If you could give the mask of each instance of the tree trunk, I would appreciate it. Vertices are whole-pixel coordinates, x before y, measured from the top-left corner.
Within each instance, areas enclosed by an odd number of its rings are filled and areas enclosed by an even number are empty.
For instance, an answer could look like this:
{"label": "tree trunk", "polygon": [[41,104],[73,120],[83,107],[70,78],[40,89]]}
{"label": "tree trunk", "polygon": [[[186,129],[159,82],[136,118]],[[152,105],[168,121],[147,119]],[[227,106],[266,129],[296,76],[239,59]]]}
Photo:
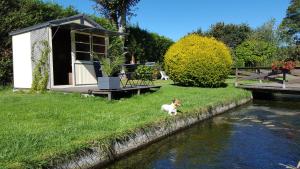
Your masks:
{"label": "tree trunk", "polygon": [[[121,33],[125,33],[126,29],[126,9],[123,9],[119,19],[118,32]],[[124,43],[125,41],[125,39],[123,35],[120,35],[120,39],[121,38]]]}
{"label": "tree trunk", "polygon": [[133,53],[131,56],[131,59],[130,64],[135,64],[135,58]]}
{"label": "tree trunk", "polygon": [[118,32],[120,33],[124,33],[125,31],[125,26],[127,25],[122,23],[122,18],[120,18],[121,21],[119,25],[118,26]]}

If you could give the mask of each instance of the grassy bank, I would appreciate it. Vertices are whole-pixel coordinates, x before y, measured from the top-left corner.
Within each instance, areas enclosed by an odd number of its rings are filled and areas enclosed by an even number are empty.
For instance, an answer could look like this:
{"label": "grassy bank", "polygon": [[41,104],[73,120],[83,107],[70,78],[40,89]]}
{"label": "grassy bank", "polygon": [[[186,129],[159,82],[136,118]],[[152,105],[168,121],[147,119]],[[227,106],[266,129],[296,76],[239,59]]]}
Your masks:
{"label": "grassy bank", "polygon": [[225,88],[210,89],[174,86],[167,82],[157,81],[163,86],[159,91],[142,95],[110,102],[103,98],[97,97],[84,98],[77,94],[67,94],[50,92],[43,94],[38,94],[14,93],[9,89],[0,89],[0,98],[0,168],[13,168],[36,167],[48,163],[51,159],[74,153],[79,149],[93,145],[103,143],[108,140],[121,136],[140,127],[162,121],[172,117],[160,111],[161,104],[166,103],[170,103],[173,97],[179,98],[182,102],[181,115],[196,110],[210,106],[232,102],[250,96],[251,93],[235,88],[231,85]]}

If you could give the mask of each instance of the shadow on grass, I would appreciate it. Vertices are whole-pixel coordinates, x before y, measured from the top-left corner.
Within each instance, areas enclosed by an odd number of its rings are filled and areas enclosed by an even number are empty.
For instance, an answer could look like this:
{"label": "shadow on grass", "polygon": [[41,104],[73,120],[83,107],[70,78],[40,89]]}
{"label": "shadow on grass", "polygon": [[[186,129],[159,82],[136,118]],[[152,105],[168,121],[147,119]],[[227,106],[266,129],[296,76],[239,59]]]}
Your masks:
{"label": "shadow on grass", "polygon": [[198,88],[196,87],[201,88],[224,88],[228,87],[228,84],[226,83],[221,83],[220,85],[214,86],[206,86],[202,85],[196,86],[188,85],[184,85],[177,83],[173,83],[175,84],[171,84],[172,86],[187,87],[194,87]]}
{"label": "shadow on grass", "polygon": [[[138,91],[123,91],[121,92],[117,92],[112,95],[112,100],[128,99],[136,95],[138,95],[137,92]],[[140,95],[146,94],[147,93],[151,93],[149,94],[157,92],[159,90],[144,89],[140,91]],[[107,98],[107,95],[97,95],[95,96],[100,97]]]}

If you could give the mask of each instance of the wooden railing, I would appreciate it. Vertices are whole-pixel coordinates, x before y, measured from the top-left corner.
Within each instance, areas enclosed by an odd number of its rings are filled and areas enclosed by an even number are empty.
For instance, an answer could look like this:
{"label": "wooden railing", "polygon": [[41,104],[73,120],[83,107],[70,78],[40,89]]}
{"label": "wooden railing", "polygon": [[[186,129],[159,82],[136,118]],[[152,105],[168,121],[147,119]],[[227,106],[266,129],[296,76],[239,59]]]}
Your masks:
{"label": "wooden railing", "polygon": [[300,84],[300,67],[295,67],[295,69],[289,71],[277,70],[272,70],[271,67],[243,67],[241,68],[235,68],[235,86],[243,85],[256,82],[261,83],[272,83],[270,82],[282,84],[281,85],[282,88],[286,88],[287,83],[288,84]]}

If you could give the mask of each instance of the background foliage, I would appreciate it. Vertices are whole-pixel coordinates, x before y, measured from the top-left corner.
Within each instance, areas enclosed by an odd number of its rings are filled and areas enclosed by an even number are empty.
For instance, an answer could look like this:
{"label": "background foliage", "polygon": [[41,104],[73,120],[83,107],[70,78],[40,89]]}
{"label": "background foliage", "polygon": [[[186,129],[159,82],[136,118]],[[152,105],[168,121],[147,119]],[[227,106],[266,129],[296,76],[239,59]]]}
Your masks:
{"label": "background foliage", "polygon": [[[240,67],[257,65],[258,61],[261,65],[270,67],[272,60],[283,60],[290,59],[299,61],[300,57],[299,55],[300,51],[299,43],[300,27],[300,1],[296,0],[291,0],[290,6],[287,10],[287,13],[280,26],[276,26],[275,19],[271,19],[260,26],[256,28],[252,28],[245,24],[226,24],[221,22],[211,25],[210,29],[203,32],[201,28],[193,32],[200,35],[205,36],[213,37],[225,43],[231,49],[232,55],[234,59],[234,65]],[[263,46],[259,46],[260,43]],[[264,51],[259,51],[258,49],[262,50]],[[242,45],[240,44],[245,43]]]}
{"label": "background foliage", "polygon": [[138,4],[140,0],[92,0],[97,3],[96,8],[105,18],[109,19],[111,23],[115,25],[120,33],[126,32],[126,27],[127,23],[130,18],[131,17],[135,15],[134,12],[134,7]]}
{"label": "background foliage", "polygon": [[135,71],[136,74],[139,80],[140,79],[147,80],[152,79],[153,75],[154,71],[153,73],[154,69],[152,67],[143,65],[139,65]]}
{"label": "background foliage", "polygon": [[12,78],[11,80],[12,74],[12,59],[7,57],[1,57],[0,60],[0,87],[1,85],[5,85],[9,84],[10,81],[11,83]]}
{"label": "background foliage", "polygon": [[292,0],[290,1],[290,5],[286,11],[286,15],[281,24],[279,28],[280,32],[281,40],[283,41],[284,45],[281,49],[279,54],[285,58],[300,61],[300,1],[298,0]]}
{"label": "background foliage", "polygon": [[237,47],[235,51],[235,55],[237,59],[242,66],[252,67],[259,66],[271,65],[272,61],[276,58],[275,57],[277,50],[277,46],[272,43],[260,40],[248,40],[246,41],[245,41]]}
{"label": "background foliage", "polygon": [[0,17],[0,49],[11,47],[11,42],[10,38],[8,34],[12,31],[18,29],[34,25],[43,22],[55,19],[61,18],[78,14],[78,11],[71,7],[64,8],[61,6],[53,3],[47,2],[43,2],[39,0],[0,0],[0,10],[1,8]]}
{"label": "background foliage", "polygon": [[78,14],[78,11],[71,7],[63,8],[62,6],[52,3],[48,2],[44,2],[40,0],[0,0],[0,46],[0,73],[1,71],[0,80],[0,84],[6,84],[11,83],[12,77],[12,59],[11,38],[9,35],[10,32],[18,29],[23,28],[30,26],[47,21],[55,19],[61,18]]}
{"label": "background foliage", "polygon": [[218,87],[222,85],[229,74],[232,63],[232,59],[231,57],[229,48],[223,43],[212,38],[206,37],[202,37],[196,34],[191,34],[181,39],[170,47],[165,56],[165,68],[170,77],[174,82],[184,86],[193,86],[214,87]]}
{"label": "background foliage", "polygon": [[215,38],[223,42],[229,47],[232,49],[233,49],[238,45],[248,38],[251,32],[251,28],[246,24],[226,24],[223,22],[218,22],[210,27],[210,29],[206,32],[206,36],[210,36]]}
{"label": "background foliage", "polygon": [[290,5],[288,8],[286,12],[286,16],[283,20],[280,26],[284,34],[284,36],[288,36],[294,40],[294,42],[298,44],[299,46],[300,40],[300,1],[298,0],[292,0],[290,1]]}
{"label": "background foliage", "polygon": [[124,43],[126,44],[124,45],[128,47],[129,55],[131,56],[128,56],[127,60],[130,60],[132,55],[134,55],[135,59],[136,59],[142,63],[147,62],[145,61],[157,62],[161,62],[163,61],[163,57],[167,50],[174,42],[170,39],[166,37],[158,35],[158,34],[150,32],[146,30],[142,29],[138,26],[132,26],[128,28],[129,33],[128,40]]}
{"label": "background foliage", "polygon": [[280,33],[278,29],[275,25],[276,20],[274,18],[272,19],[271,19],[255,29],[254,29],[250,35],[249,39],[251,39],[268,42],[269,43],[273,43],[273,44],[278,46],[280,42]]}

